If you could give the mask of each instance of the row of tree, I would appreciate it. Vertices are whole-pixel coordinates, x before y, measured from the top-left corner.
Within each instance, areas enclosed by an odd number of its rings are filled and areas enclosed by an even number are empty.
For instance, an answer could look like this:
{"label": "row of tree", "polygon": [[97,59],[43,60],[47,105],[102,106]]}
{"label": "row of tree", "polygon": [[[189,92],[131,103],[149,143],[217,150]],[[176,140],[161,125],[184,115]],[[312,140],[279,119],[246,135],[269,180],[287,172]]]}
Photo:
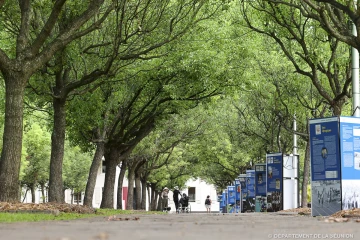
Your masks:
{"label": "row of tree", "polygon": [[[129,0],[94,0],[86,2],[57,1],[27,2],[0,1],[0,68],[3,87],[0,93],[3,98],[3,137],[0,166],[0,201],[19,201],[19,179],[31,189],[38,184],[42,190],[48,181],[49,201],[63,202],[65,187],[81,191],[81,184],[65,174],[67,168],[81,179],[85,171],[76,174],[76,167],[65,164],[66,154],[73,151],[65,150],[66,140],[83,151],[94,155],[85,178],[86,183],[84,204],[91,205],[98,168],[105,157],[106,175],[101,207],[112,209],[117,166],[121,163],[120,187],[127,170],[129,182],[135,182],[138,193],[137,206],[145,207],[145,188],[151,192],[151,205],[154,210],[160,189],[165,186],[183,185],[188,177],[201,177],[221,188],[229,184],[237,175],[257,162],[261,162],[267,152],[288,152],[292,150],[292,124],[295,117],[298,122],[297,134],[301,137],[299,146],[303,159],[303,198],[306,202],[306,188],[309,177],[309,144],[307,122],[309,118],[352,113],[352,108],[347,104],[352,96],[351,88],[350,47],[359,48],[360,38],[353,35],[348,23],[352,21],[360,30],[357,8],[353,1],[325,1],[307,0],[217,1],[189,0],[175,1]],[[24,118],[32,131],[44,125],[52,134],[44,133],[40,138],[30,131],[29,137],[23,138]],[[128,209],[132,208],[132,184],[129,184]],[[74,151],[78,166],[86,168]],[[47,178],[38,174],[48,167]],[[20,169],[23,151],[24,175]]]}

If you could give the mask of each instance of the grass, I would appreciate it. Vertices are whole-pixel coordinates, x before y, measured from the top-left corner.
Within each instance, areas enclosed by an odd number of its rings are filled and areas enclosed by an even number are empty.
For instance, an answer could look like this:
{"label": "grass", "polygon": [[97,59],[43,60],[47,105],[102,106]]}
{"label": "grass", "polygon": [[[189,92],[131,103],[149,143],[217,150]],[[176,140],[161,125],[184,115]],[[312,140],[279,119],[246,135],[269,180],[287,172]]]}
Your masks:
{"label": "grass", "polygon": [[21,212],[14,213],[0,212],[0,223],[24,222],[52,221],[57,220],[71,220],[87,218],[103,216],[119,215],[124,214],[140,214],[138,213],[145,214],[164,214],[163,212],[147,211],[138,211],[126,210],[104,209],[97,209],[96,214],[90,214],[68,213],[61,213],[56,216],[54,214],[46,213],[19,213]]}

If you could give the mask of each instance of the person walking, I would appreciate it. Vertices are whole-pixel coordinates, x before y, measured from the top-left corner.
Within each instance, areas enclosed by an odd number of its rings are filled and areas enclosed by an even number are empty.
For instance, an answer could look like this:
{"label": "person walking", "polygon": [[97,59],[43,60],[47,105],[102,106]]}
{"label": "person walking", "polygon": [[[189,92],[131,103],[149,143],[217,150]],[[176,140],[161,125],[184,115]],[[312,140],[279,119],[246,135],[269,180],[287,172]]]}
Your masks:
{"label": "person walking", "polygon": [[181,194],[179,190],[178,186],[175,186],[173,193],[173,200],[175,205],[176,213],[178,213],[179,203],[179,194],[181,197]]}
{"label": "person walking", "polygon": [[208,195],[205,201],[205,208],[206,206],[207,213],[211,213],[211,204],[212,202],[209,195]]}
{"label": "person walking", "polygon": [[163,201],[163,211],[168,211],[168,199],[169,189],[166,187],[165,187],[162,192],[161,196]]}

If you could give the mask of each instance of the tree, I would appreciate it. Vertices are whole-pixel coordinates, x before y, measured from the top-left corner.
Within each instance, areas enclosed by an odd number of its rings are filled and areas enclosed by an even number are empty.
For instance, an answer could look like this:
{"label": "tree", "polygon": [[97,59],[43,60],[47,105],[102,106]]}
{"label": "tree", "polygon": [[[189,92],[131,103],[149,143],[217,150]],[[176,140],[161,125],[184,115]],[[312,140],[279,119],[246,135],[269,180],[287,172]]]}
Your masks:
{"label": "tree", "polygon": [[[87,84],[109,73],[109,67],[113,64],[115,59],[121,61],[132,59],[146,59],[146,54],[155,49],[181,36],[194,24],[211,15],[212,11],[207,11],[208,14],[198,13],[209,1],[202,1],[192,0],[179,2],[167,1],[155,2],[147,0],[139,0],[134,2],[102,1],[92,1],[90,5],[80,4],[66,4],[66,11],[62,8],[67,0],[58,0],[53,7],[48,1],[42,5],[21,5],[23,25],[23,31],[20,36],[28,36],[27,31],[35,35],[40,31],[38,40],[32,43],[30,39],[18,38],[25,39],[30,47],[29,56],[25,60],[17,59],[24,62],[18,66],[25,66],[27,62],[32,64],[22,82],[24,88],[29,78],[40,68],[44,66],[53,58],[55,63],[56,86],[53,88],[55,116],[54,121],[53,147],[51,161],[50,198],[55,201],[60,199],[64,130],[65,123],[64,118],[64,103],[70,92],[79,87]],[[71,68],[65,67],[63,59],[65,49],[70,43],[99,29],[104,22],[109,28],[117,30],[108,32],[113,34],[114,38],[100,37],[104,42],[94,43],[88,47],[83,44],[83,53],[98,54],[106,58],[104,66],[100,67],[74,82],[66,86]],[[42,25],[40,20],[43,13],[42,8],[49,9],[54,9],[48,24],[44,24],[44,31],[40,32]],[[17,32],[16,27],[9,24],[9,35],[15,39]],[[103,10],[92,21],[88,21],[99,9]],[[32,17],[28,14],[32,6],[37,14]],[[10,12],[16,6],[7,6],[6,4],[2,7]],[[10,68],[10,64],[3,65],[2,72]],[[3,61],[6,62],[6,55],[3,51]],[[17,23],[14,21],[5,21],[5,23]],[[38,54],[40,47],[45,50]],[[16,73],[24,71],[25,67],[20,71],[12,71]],[[28,23],[32,21],[36,23],[32,25]],[[110,51],[102,51],[103,47]],[[5,131],[4,135],[12,135]],[[114,69],[120,69],[119,64]],[[34,59],[38,60],[34,65]],[[5,179],[5,174],[1,175]],[[108,54],[112,56],[107,58]]]}
{"label": "tree", "polygon": [[[182,36],[191,25],[201,20],[204,16],[197,17],[199,10],[204,6],[205,2],[199,3],[192,1],[177,3],[166,1],[160,3],[147,0],[138,0],[136,4],[125,2],[116,6],[115,11],[117,15],[111,15],[101,31],[86,36],[58,54],[53,62],[47,65],[51,75],[55,76],[54,86],[48,94],[53,97],[54,118],[53,139],[52,144],[50,188],[49,198],[55,201],[61,199],[61,173],[66,121],[66,102],[77,94],[82,94],[86,91],[92,91],[106,81],[110,81],[114,75],[121,70],[123,65],[131,64],[137,60],[157,57],[155,53],[151,53],[156,49]],[[106,139],[98,140],[105,134],[97,129],[97,136],[95,144],[99,146],[92,170],[99,166],[102,153],[101,146]],[[92,189],[94,177],[91,173],[88,190]],[[187,3],[194,2],[195,9]],[[85,204],[91,202],[86,197]],[[76,56],[79,51],[80,58]],[[118,31],[113,31],[114,27]],[[36,92],[41,92],[37,88]]]}
{"label": "tree", "polygon": [[[114,131],[105,146],[105,159],[107,165],[105,177],[105,183],[102,207],[108,207],[112,206],[113,196],[113,190],[114,176],[112,172],[122,159],[126,159],[131,153],[137,144],[152,131],[155,126],[156,121],[177,110],[175,109],[191,107],[191,102],[204,98],[210,97],[217,92],[213,90],[205,92],[203,88],[192,89],[186,96],[182,95],[180,102],[175,100],[162,86],[169,85],[174,81],[176,84],[179,79],[174,77],[172,73],[170,75],[166,74],[164,76],[162,71],[157,73],[153,76],[147,73],[148,77],[142,76],[147,80],[143,86],[139,86],[132,98],[125,100],[125,104],[119,106],[119,119],[115,118],[116,128],[113,126]],[[189,100],[187,104],[183,101]]]}
{"label": "tree", "polygon": [[290,6],[280,5],[271,1],[263,1],[259,2],[243,2],[242,7],[242,13],[245,23],[251,30],[264,35],[275,41],[279,48],[293,65],[296,72],[309,78],[316,89],[332,110],[334,115],[340,115],[343,106],[352,95],[350,91],[351,77],[349,51],[346,45],[342,44],[339,40],[333,37],[323,30],[323,26],[314,21],[310,18],[302,16],[300,12]]}
{"label": "tree", "polygon": [[[96,93],[100,97],[96,101],[107,104],[96,118],[94,123],[94,114],[91,114],[84,124],[84,114],[74,111],[70,111],[81,117],[82,126],[87,126],[87,130],[81,132],[80,136],[86,136],[86,139],[92,139],[95,130],[105,134],[105,159],[114,156],[112,168],[107,161],[107,170],[114,169],[132,150],[135,146],[147,133],[153,126],[153,121],[163,113],[176,113],[180,109],[186,109],[194,107],[201,100],[218,93],[223,87],[228,86],[228,82],[223,80],[224,76],[222,68],[214,70],[213,66],[217,65],[217,52],[209,47],[209,54],[203,53],[199,55],[185,54],[188,49],[194,49],[194,43],[186,42],[187,49],[181,41],[177,41],[158,52],[173,52],[161,59],[152,59],[142,63],[138,62],[127,69],[125,68],[117,76],[118,81],[108,85],[104,85],[92,93],[92,97]],[[105,185],[105,189],[112,189],[113,179],[109,179],[110,186]],[[107,153],[107,151],[114,151],[114,155]],[[92,106],[79,109],[89,109],[94,107]],[[90,95],[80,97],[89,99]],[[112,207],[112,203],[106,203],[107,206]],[[120,151],[113,147],[124,148]],[[102,123],[96,121],[102,118]],[[131,144],[126,141],[131,138]],[[112,199],[111,194],[107,199]],[[103,198],[104,204],[107,198]],[[197,47],[202,46],[198,43]],[[195,50],[200,53],[199,49]]]}
{"label": "tree", "polygon": [[[326,31],[331,36],[359,50],[360,48],[360,37],[353,34],[352,30],[349,26],[350,20],[355,26],[358,33],[360,29],[359,11],[358,11],[360,4],[358,1],[346,0],[297,0],[293,1],[279,0],[263,0],[265,1],[260,1],[262,6],[269,4],[278,7],[284,7],[291,10],[293,12],[298,12],[298,14],[318,22],[322,29]],[[251,4],[251,1],[241,0],[242,4],[246,5]]]}
{"label": "tree", "polygon": [[360,6],[360,3],[357,1],[345,0],[346,1],[338,0],[332,0],[328,1],[320,0],[305,0],[303,1],[297,1],[297,3],[289,5],[286,1],[277,1],[278,4],[284,4],[293,8],[300,10],[301,14],[318,22],[322,27],[325,31],[333,37],[359,50],[360,48],[360,39],[359,34],[355,35],[353,34],[352,30],[349,26],[349,20],[354,24],[357,32],[359,33],[360,27],[360,22],[359,18],[360,14],[358,10]]}
{"label": "tree", "polygon": [[44,191],[49,178],[49,168],[50,146],[50,135],[45,128],[40,126],[38,122],[34,121],[27,121],[25,129],[25,133],[23,145],[24,145],[25,157],[23,158],[24,164],[22,164],[23,168],[24,166],[23,173],[20,179],[21,183],[21,186],[25,186],[26,188],[31,190],[32,202],[35,203],[35,191],[39,186],[43,193],[43,200],[45,203],[46,197]]}
{"label": "tree", "polygon": [[67,189],[71,189],[73,194],[72,199],[76,194],[78,199],[77,203],[79,203],[86,186],[88,174],[90,168],[91,160],[91,154],[82,152],[79,147],[71,147],[67,141],[66,151],[64,161],[64,182],[63,187],[64,185],[63,191]]}
{"label": "tree", "polygon": [[[158,123],[156,129],[152,132],[137,145],[131,155],[132,159],[139,159],[139,161],[135,162],[136,166],[134,169],[129,168],[129,176],[135,174],[135,182],[137,193],[136,203],[137,209],[145,209],[146,205],[146,191],[150,175],[155,171],[160,168],[164,171],[169,172],[170,176],[166,184],[167,187],[171,188],[175,186],[182,186],[190,175],[192,170],[191,166],[188,166],[186,159],[181,159],[181,148],[176,148],[182,144],[189,143],[195,138],[202,134],[202,117],[198,117],[195,109],[186,111],[186,113],[169,115],[165,120],[160,123]],[[132,194],[133,179],[129,178],[129,184],[128,203],[132,203],[133,199]],[[132,208],[132,205],[128,205],[127,209]],[[119,185],[118,193],[121,190]],[[126,163],[129,162],[127,158]]]}
{"label": "tree", "polygon": [[[0,201],[17,201],[19,189],[18,185],[21,157],[23,118],[23,108],[24,90],[31,76],[49,61],[55,54],[73,41],[97,29],[114,7],[114,5],[103,0],[94,0],[78,5],[65,4],[67,0],[59,0],[52,2],[48,1],[44,1],[40,4],[28,1],[20,1],[18,6],[16,2],[6,1],[0,1],[1,10],[0,21],[5,30],[7,38],[5,43],[1,40],[0,59],[0,70],[5,82],[5,118],[3,140],[3,147],[1,155],[0,168]],[[56,29],[62,20],[61,15],[72,13],[72,17],[61,31],[56,33]],[[47,17],[41,21],[37,17],[40,12]]]}
{"label": "tree", "polygon": [[[307,3],[313,3],[317,1],[279,1],[266,0],[254,2],[242,2],[241,6],[243,18],[247,27],[273,40],[294,68],[295,72],[303,76],[301,81],[311,80],[311,89],[316,89],[319,98],[312,102],[314,95],[307,94],[293,94],[286,90],[294,88],[294,92],[303,92],[298,84],[298,80],[290,81],[282,77],[283,73],[276,75],[272,72],[267,70],[269,65],[262,67],[264,72],[268,72],[276,89],[276,95],[279,100],[278,107],[274,113],[279,122],[285,130],[292,131],[292,123],[294,114],[305,117],[305,126],[309,117],[321,117],[341,114],[345,105],[353,95],[350,90],[351,78],[351,71],[348,47],[344,44],[334,35],[328,31],[328,25],[323,23]],[[303,206],[307,205],[306,201],[307,187],[309,176],[309,169],[308,146],[305,152],[303,183],[302,192]],[[284,101],[284,97],[290,95],[296,97],[301,104],[301,108],[307,109],[308,114],[299,114],[298,108],[293,108],[294,104]],[[321,11],[322,17],[329,13],[329,5],[320,3],[311,5]],[[308,145],[308,131],[307,127],[302,127],[303,132],[297,132]],[[339,24],[346,18],[335,9],[336,17],[342,18]],[[326,109],[330,109],[330,113]]]}

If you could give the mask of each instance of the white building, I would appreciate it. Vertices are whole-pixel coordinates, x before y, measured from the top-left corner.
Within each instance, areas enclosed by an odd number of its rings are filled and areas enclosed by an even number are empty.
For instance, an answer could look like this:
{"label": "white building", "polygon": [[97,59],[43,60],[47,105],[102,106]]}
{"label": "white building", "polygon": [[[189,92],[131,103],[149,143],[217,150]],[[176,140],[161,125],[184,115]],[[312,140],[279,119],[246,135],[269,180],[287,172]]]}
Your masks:
{"label": "white building", "polygon": [[[191,179],[187,181],[184,189],[180,189],[180,192],[189,195],[189,202],[191,206],[191,212],[202,212],[206,211],[205,206],[205,199],[209,194],[212,201],[212,206],[211,211],[215,212],[219,212],[219,202],[217,202],[217,195],[216,190],[214,186],[205,182],[200,179],[192,180]],[[95,187],[94,191],[93,202],[93,207],[100,208],[101,201],[102,197],[102,190],[104,185],[105,177],[105,169],[102,165],[99,169]],[[128,187],[128,180],[124,178],[122,194],[123,198],[123,208],[125,208],[127,199]],[[114,208],[116,208],[117,198],[118,181],[117,180],[121,169],[117,166],[116,173],[116,179],[114,187]],[[72,197],[72,192],[69,190],[65,190],[65,203],[71,203]],[[173,193],[170,190],[169,196],[170,202],[171,212],[175,212],[175,206],[172,200]],[[42,202],[42,196],[41,191],[36,191],[35,202],[38,203]],[[82,193],[81,198],[82,199],[78,199],[77,196],[74,196],[73,203],[77,203],[82,204],[83,202],[84,193]],[[31,201],[31,194],[32,193],[28,192],[24,202],[29,204]],[[145,202],[147,203],[146,210],[148,210],[148,200]],[[148,194],[145,195],[148,197]]]}
{"label": "white building", "polygon": [[[215,212],[219,212],[219,202],[217,202],[217,194],[216,190],[214,186],[210,184],[208,184],[200,179],[193,180],[191,179],[186,182],[186,186],[184,190],[179,189],[181,193],[186,193],[189,197],[189,202],[191,206],[191,211],[194,212],[201,212],[206,211],[205,204],[205,200],[209,194],[212,201],[212,204],[211,211]],[[175,206],[173,201],[172,200],[172,193],[171,191],[170,196],[171,201],[170,202],[171,210],[175,212]]]}

